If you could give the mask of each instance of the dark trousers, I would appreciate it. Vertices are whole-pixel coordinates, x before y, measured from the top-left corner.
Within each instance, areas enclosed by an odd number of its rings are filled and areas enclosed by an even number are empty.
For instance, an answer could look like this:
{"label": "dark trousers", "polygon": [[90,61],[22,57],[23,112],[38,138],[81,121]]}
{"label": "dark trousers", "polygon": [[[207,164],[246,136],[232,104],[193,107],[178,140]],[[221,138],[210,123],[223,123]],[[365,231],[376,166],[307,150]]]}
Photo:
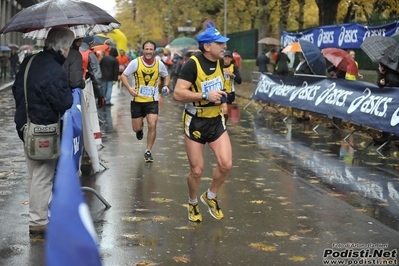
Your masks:
{"label": "dark trousers", "polygon": [[10,70],[10,74],[12,79],[15,79],[16,75],[18,71],[18,66],[13,66],[15,67],[11,67]]}
{"label": "dark trousers", "polygon": [[7,73],[7,66],[3,66],[2,68],[1,66],[1,71],[0,80],[2,78],[6,79]]}

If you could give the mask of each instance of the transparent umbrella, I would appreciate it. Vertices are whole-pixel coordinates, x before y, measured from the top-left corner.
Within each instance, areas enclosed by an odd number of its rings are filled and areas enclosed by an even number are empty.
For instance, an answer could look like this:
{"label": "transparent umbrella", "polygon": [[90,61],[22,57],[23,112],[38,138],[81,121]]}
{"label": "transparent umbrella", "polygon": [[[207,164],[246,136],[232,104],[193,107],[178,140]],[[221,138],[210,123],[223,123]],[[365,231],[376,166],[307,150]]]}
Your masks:
{"label": "transparent umbrella", "polygon": [[174,47],[191,46],[197,46],[198,44],[198,43],[195,39],[188,37],[181,37],[173,40],[169,45],[170,47]]}
{"label": "transparent umbrella", "polygon": [[[117,23],[111,23],[108,25],[100,25],[102,24],[91,25],[85,24],[87,25],[78,25],[69,27],[69,29],[73,31],[75,35],[75,38],[83,38],[86,36],[92,36],[96,34],[102,33],[106,33],[110,32],[115,29],[118,29],[121,25]],[[31,31],[22,35],[23,38],[38,40],[42,40],[46,39],[48,33],[51,28],[52,27],[48,28],[45,28],[37,30]]]}
{"label": "transparent umbrella", "polygon": [[108,25],[111,23],[115,23],[120,24],[117,20],[104,10],[88,2],[75,0],[48,0],[46,1],[35,4],[24,9],[11,18],[0,31],[0,34],[4,34],[10,32],[16,32],[14,31],[25,33],[32,31],[46,28],[50,28],[54,26],[66,26],[70,27],[78,25],[95,25],[99,24],[104,25]]}

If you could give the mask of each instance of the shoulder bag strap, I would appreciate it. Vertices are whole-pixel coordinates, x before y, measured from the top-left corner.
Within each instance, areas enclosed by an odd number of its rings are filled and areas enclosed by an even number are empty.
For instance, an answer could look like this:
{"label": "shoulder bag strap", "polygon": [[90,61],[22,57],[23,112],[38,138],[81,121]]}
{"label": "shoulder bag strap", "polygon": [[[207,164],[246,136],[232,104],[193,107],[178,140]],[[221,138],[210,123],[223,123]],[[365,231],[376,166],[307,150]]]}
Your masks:
{"label": "shoulder bag strap", "polygon": [[27,78],[29,70],[31,63],[36,55],[36,54],[32,56],[27,64],[26,69],[25,67],[24,78],[24,92],[25,100],[26,110],[27,122],[31,120],[30,119],[28,113],[28,108],[27,91]]}

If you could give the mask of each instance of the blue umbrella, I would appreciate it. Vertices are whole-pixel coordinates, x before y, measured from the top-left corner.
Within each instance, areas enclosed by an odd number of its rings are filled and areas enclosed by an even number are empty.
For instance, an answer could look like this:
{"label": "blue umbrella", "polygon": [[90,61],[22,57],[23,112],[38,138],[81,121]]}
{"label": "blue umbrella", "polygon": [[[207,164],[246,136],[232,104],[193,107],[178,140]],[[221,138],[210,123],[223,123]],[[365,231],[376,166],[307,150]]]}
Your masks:
{"label": "blue umbrella", "polygon": [[306,60],[312,71],[315,75],[325,75],[326,73],[326,62],[324,57],[320,50],[317,46],[310,42],[302,39],[299,39],[299,43],[301,47],[302,52]]}
{"label": "blue umbrella", "polygon": [[0,46],[0,52],[5,52],[3,51],[7,52],[10,52],[12,50],[7,46]]}

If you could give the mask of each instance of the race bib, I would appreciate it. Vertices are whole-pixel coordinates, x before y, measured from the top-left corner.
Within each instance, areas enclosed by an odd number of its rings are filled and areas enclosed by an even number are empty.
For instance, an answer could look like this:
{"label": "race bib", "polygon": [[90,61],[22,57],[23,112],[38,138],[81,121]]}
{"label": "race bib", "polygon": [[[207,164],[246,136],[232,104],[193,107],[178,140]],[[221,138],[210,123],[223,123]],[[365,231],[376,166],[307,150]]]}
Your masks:
{"label": "race bib", "polygon": [[139,88],[139,90],[138,95],[144,97],[153,97],[155,92],[155,88],[154,87],[141,85]]}
{"label": "race bib", "polygon": [[226,74],[224,74],[225,81],[226,80],[230,80],[230,75]]}
{"label": "race bib", "polygon": [[201,82],[202,93],[203,92],[209,92],[214,90],[218,90],[222,91],[224,88],[223,89],[223,84],[222,80],[220,76],[218,76],[213,79],[206,81]]}

